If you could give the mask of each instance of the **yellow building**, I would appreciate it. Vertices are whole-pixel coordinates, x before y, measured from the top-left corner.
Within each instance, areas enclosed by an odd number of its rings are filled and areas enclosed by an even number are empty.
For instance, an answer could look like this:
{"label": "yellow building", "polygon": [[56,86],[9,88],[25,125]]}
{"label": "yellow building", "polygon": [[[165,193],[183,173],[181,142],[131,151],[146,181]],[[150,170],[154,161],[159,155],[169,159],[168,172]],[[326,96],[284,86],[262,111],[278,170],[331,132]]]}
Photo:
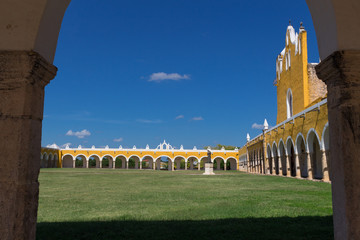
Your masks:
{"label": "yellow building", "polygon": [[255,173],[277,175],[313,179],[320,179],[325,181],[329,181],[329,139],[326,85],[317,78],[314,67],[318,64],[308,63],[307,40],[307,33],[302,25],[297,33],[291,25],[287,28],[285,40],[285,47],[278,56],[276,60],[276,79],[274,84],[277,88],[277,121],[276,126],[270,129],[265,119],[263,133],[251,140],[248,134],[246,145],[239,150],[240,158],[240,169]]}
{"label": "yellow building", "polygon": [[[52,167],[73,168],[79,167],[82,168],[109,168],[113,169],[118,168],[129,169],[127,168],[161,170],[166,165],[170,171],[179,170],[199,170],[203,169],[204,165],[210,157],[212,163],[216,165],[216,170],[238,170],[238,165],[239,154],[238,149],[232,150],[226,150],[223,148],[220,150],[214,150],[209,147],[208,149],[198,149],[195,147],[192,149],[184,149],[182,145],[178,150],[164,141],[155,148],[151,149],[148,144],[145,148],[122,148],[122,145],[118,148],[110,148],[107,146],[104,148],[97,148],[94,146],[90,148],[84,148],[80,146],[76,148],[71,148],[67,146],[61,150],[56,144],[53,144],[41,149],[41,167],[46,168]],[[166,164],[162,161],[166,158]]]}

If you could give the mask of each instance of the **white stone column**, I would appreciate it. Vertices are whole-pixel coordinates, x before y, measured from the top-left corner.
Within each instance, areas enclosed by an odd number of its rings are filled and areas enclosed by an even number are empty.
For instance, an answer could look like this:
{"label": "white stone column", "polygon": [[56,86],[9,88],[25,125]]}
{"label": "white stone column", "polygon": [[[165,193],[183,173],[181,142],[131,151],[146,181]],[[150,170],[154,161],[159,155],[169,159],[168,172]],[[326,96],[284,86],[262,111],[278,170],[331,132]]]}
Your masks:
{"label": "white stone column", "polygon": [[227,167],[227,163],[228,162],[224,161],[224,171],[228,170],[226,169]]}
{"label": "white stone column", "polygon": [[287,162],[287,176],[290,177],[291,177],[291,155],[285,155],[285,158]]}
{"label": "white stone column", "polygon": [[171,171],[174,171],[174,164],[175,166],[174,162],[173,162],[169,160],[168,163],[171,163]]}
{"label": "white stone column", "polygon": [[198,171],[202,170],[201,169],[201,162],[202,161],[198,160]]}
{"label": "white stone column", "polygon": [[297,154],[295,154],[295,163],[296,167],[295,165],[296,169],[296,177],[300,178],[301,176],[301,171],[299,170],[301,170],[300,166],[299,155]]}
{"label": "white stone column", "polygon": [[89,168],[89,160],[88,159],[84,160],[86,161],[86,168]]}
{"label": "white stone column", "polygon": [[125,163],[126,165],[126,169],[129,169],[129,160],[127,159]]}
{"label": "white stone column", "polygon": [[142,161],[140,159],[139,163],[140,161],[140,171],[142,168]]}
{"label": "white stone column", "polygon": [[310,153],[306,152],[304,155],[306,159],[308,173],[308,177],[306,178],[310,179],[313,179],[313,171],[311,162],[311,158]]}
{"label": "white stone column", "polygon": [[328,166],[327,163],[326,152],[323,150],[321,150],[321,159],[322,163],[323,179],[325,181],[330,181],[329,176]]}
{"label": "white stone column", "polygon": [[116,167],[116,159],[112,161],[112,168],[115,169]]}
{"label": "white stone column", "polygon": [[100,160],[99,163],[99,168],[102,168],[102,160]]}
{"label": "white stone column", "polygon": [[76,159],[73,160],[73,164],[72,168],[76,168]]}
{"label": "white stone column", "polygon": [[185,170],[187,170],[187,161],[185,159]]}

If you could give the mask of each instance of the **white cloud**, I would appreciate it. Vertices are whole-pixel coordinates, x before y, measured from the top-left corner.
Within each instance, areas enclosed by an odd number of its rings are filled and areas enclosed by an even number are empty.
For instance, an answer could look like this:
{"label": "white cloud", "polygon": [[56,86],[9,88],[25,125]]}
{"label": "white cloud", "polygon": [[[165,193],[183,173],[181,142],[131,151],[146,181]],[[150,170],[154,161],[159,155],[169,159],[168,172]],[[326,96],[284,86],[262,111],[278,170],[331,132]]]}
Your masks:
{"label": "white cloud", "polygon": [[259,124],[256,123],[252,124],[252,129],[263,129],[264,127],[264,125],[263,124]]}
{"label": "white cloud", "polygon": [[116,142],[122,142],[123,140],[123,138],[121,137],[119,138],[117,138],[112,141]]}
{"label": "white cloud", "polygon": [[200,121],[204,120],[204,118],[200,116],[201,117],[193,117],[192,120],[195,121]]}
{"label": "white cloud", "polygon": [[159,73],[155,73],[151,74],[150,79],[147,81],[152,82],[161,82],[166,80],[170,80],[177,81],[185,79],[190,79],[190,75],[186,74],[182,75],[178,73],[170,73],[170,74],[162,72],[157,72]]}
{"label": "white cloud", "polygon": [[92,134],[87,130],[85,129],[81,131],[72,132],[74,131],[70,130],[66,133],[66,136],[75,136],[79,138],[80,139],[84,138],[85,137],[89,136]]}
{"label": "white cloud", "polygon": [[154,120],[140,119],[135,120],[140,123],[144,123],[157,124],[162,123],[162,120]]}
{"label": "white cloud", "polygon": [[184,115],[180,115],[176,117],[175,120],[182,119],[184,118]]}

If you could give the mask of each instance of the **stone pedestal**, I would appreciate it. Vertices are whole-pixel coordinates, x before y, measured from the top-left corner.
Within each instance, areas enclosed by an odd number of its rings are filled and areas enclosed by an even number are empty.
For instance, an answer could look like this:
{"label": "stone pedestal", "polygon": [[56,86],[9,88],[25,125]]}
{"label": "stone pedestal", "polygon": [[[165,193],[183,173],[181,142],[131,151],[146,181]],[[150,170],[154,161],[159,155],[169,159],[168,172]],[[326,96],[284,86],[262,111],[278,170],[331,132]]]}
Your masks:
{"label": "stone pedestal", "polygon": [[40,166],[41,136],[43,114],[44,88],[56,74],[57,69],[53,65],[48,63],[38,54],[34,52],[20,51],[0,51],[0,163],[0,239],[8,240],[13,239],[35,239],[39,188],[38,177]]}
{"label": "stone pedestal", "polygon": [[316,68],[318,77],[326,83],[328,90],[328,108],[330,143],[330,158],[333,202],[334,236],[336,240],[360,239],[360,206],[359,202],[360,196],[360,114],[360,50],[355,51],[346,51],[336,52],[321,62]]}
{"label": "stone pedestal", "polygon": [[215,173],[213,171],[213,163],[205,163],[205,173],[202,174],[205,175],[215,175]]}

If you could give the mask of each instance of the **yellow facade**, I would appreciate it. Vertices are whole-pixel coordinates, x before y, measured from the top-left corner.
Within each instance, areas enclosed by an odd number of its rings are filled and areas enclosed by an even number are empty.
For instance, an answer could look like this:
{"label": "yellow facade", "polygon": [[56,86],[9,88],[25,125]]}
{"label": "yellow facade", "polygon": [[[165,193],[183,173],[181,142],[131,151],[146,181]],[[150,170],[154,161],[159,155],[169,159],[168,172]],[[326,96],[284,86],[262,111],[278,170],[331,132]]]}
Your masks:
{"label": "yellow facade", "polygon": [[[202,162],[203,161],[207,161],[209,152],[210,151],[212,161],[221,160],[225,162],[231,162],[231,169],[238,170],[238,163],[239,153],[237,150],[231,151],[225,150],[197,150],[175,149],[168,150],[150,149],[96,149],[95,148],[89,149],[76,148],[72,149],[67,148],[61,149],[42,148],[41,153],[42,158],[50,154],[54,155],[56,153],[59,158],[57,164],[58,167],[64,167],[63,161],[65,157],[70,157],[71,161],[75,162],[76,158],[81,157],[87,161],[91,158],[94,157],[101,162],[105,156],[113,161],[114,163],[117,158],[121,158],[125,161],[129,161],[131,159],[141,162],[145,159],[151,159],[153,164],[162,157],[167,157],[172,164],[179,160],[185,160],[185,162],[192,161]],[[65,167],[74,167],[74,165],[67,164]],[[115,168],[115,164],[110,164],[111,168]],[[102,167],[100,163],[98,167]]]}
{"label": "yellow facade", "polygon": [[328,123],[328,116],[325,84],[318,79],[314,73],[313,69],[315,64],[308,64],[307,47],[307,33],[303,27],[300,28],[299,34],[296,34],[292,26],[289,26],[286,33],[285,47],[277,59],[277,77],[274,85],[277,87],[277,125],[270,129],[264,128],[263,133],[253,139],[249,140],[245,146],[239,150],[240,155],[247,154],[247,171],[259,173],[308,178],[315,178],[329,181],[329,173],[328,164],[329,160]]}

